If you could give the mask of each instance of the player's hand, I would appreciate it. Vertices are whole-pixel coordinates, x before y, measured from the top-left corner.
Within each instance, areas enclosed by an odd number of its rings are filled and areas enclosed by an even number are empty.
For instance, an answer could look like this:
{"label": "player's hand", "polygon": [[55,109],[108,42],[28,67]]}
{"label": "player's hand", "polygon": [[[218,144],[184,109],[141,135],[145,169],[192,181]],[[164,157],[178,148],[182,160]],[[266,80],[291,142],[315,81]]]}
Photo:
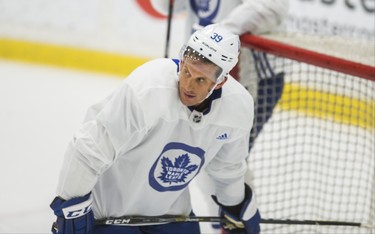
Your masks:
{"label": "player's hand", "polygon": [[90,193],[85,196],[71,199],[66,201],[58,197],[54,199],[50,206],[54,212],[57,217],[57,221],[53,224],[52,229],[52,234],[88,234],[92,233],[94,222],[94,218],[92,208],[92,197]]}
{"label": "player's hand", "polygon": [[256,201],[251,189],[246,183],[245,185],[245,197],[244,201],[240,204],[236,206],[225,206],[219,203],[216,196],[212,196],[213,200],[220,206],[220,214],[224,217],[230,222],[221,225],[226,230],[228,234],[260,234],[260,226],[259,224],[261,219],[259,211],[258,212]]}

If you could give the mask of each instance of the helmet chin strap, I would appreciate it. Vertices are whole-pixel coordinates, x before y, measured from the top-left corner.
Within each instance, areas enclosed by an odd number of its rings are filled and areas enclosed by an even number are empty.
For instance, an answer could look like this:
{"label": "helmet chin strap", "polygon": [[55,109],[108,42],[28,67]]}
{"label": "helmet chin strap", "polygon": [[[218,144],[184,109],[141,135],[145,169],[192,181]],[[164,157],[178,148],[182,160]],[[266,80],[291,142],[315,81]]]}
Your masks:
{"label": "helmet chin strap", "polygon": [[215,83],[215,84],[205,98],[200,102],[198,103],[200,103],[207,99],[213,92],[219,83]]}
{"label": "helmet chin strap", "polygon": [[199,104],[203,102],[205,100],[212,94],[215,89],[220,83],[224,81],[224,78],[227,76],[223,76],[219,78],[218,78],[215,84],[211,89],[207,95],[203,100],[199,102]]}

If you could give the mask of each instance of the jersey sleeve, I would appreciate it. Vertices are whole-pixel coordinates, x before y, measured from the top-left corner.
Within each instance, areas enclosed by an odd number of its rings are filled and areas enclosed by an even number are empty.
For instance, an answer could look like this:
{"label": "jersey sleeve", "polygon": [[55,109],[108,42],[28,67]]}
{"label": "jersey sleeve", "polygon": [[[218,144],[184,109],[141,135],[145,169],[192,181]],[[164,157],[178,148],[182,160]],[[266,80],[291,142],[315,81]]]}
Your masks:
{"label": "jersey sleeve", "polygon": [[57,195],[66,200],[76,197],[82,196],[90,192],[96,183],[98,175],[102,173],[107,167],[109,167],[114,159],[115,151],[108,135],[103,125],[95,121],[91,121],[84,124],[75,134],[72,140],[70,141],[65,153],[63,165],[60,174],[57,190]]}
{"label": "jersey sleeve", "polygon": [[255,34],[259,34],[268,32],[273,30],[277,27],[281,25],[287,15],[289,7],[289,0],[243,0],[243,3],[239,5],[231,11],[227,17],[220,22],[222,24],[234,33],[240,35],[249,32]]}
{"label": "jersey sleeve", "polygon": [[125,83],[109,97],[101,103],[95,105],[90,108],[86,120],[79,130],[75,134],[68,146],[64,156],[64,160],[59,179],[57,194],[64,199],[68,199],[85,195],[92,190],[96,183],[99,176],[114,163],[117,157],[117,152],[124,151],[133,147],[138,144],[147,132],[144,121],[144,114],[138,103],[135,93],[129,85]]}
{"label": "jersey sleeve", "polygon": [[218,199],[220,203],[225,205],[230,206],[236,205],[243,201],[244,197],[244,176],[247,169],[246,158],[248,155],[248,142],[249,133],[244,135],[238,139],[232,142],[225,144],[213,160],[209,164],[206,168],[207,174],[213,179],[215,187],[215,192]]}

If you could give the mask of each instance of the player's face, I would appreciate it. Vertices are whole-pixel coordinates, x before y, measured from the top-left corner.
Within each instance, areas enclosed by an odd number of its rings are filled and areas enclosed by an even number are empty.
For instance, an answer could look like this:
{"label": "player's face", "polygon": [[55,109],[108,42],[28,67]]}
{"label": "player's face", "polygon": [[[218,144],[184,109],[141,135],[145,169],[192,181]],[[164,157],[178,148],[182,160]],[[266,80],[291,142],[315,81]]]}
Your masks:
{"label": "player's face", "polygon": [[207,64],[199,62],[195,62],[186,60],[181,63],[181,68],[179,80],[179,93],[180,99],[183,104],[187,106],[194,106],[198,104],[204,100],[215,84],[214,80],[216,76],[217,68],[214,64]]}

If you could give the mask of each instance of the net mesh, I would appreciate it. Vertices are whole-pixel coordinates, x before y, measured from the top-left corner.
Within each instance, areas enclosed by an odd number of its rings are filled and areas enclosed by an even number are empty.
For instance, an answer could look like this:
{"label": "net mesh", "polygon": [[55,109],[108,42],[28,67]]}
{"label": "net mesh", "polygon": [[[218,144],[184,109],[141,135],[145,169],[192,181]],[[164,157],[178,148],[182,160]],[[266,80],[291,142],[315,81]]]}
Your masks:
{"label": "net mesh", "polygon": [[[251,173],[250,178],[257,197],[262,218],[267,219],[317,220],[361,223],[363,227],[308,225],[282,225],[262,224],[262,233],[375,233],[375,188],[375,81],[361,78],[285,57],[281,54],[277,56],[252,47],[255,67],[253,76],[258,76],[258,96],[256,100],[256,110],[257,114],[252,133],[250,157],[248,162]],[[273,35],[271,39],[323,53],[374,67],[375,49],[373,42],[340,41],[333,38],[324,37],[300,36],[294,35]],[[271,75],[265,76],[261,74],[265,66],[272,68]],[[251,42],[241,42],[251,48]]]}

